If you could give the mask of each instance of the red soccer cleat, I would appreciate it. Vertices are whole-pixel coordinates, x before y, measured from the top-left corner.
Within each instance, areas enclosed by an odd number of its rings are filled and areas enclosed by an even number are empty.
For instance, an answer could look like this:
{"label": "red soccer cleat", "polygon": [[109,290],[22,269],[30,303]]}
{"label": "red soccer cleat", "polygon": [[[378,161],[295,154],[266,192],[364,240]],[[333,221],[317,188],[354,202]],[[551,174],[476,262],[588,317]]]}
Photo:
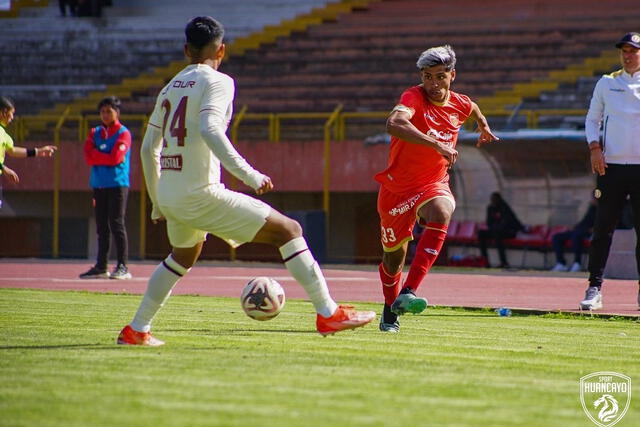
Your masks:
{"label": "red soccer cleat", "polygon": [[124,345],[158,346],[162,346],[166,343],[153,337],[149,332],[145,332],[147,333],[135,331],[130,325],[126,325],[122,330],[119,335],[117,340],[117,344]]}
{"label": "red soccer cleat", "polygon": [[332,316],[328,318],[322,316],[318,314],[316,322],[317,330],[323,336],[329,335],[343,330],[352,329],[364,326],[374,320],[376,316],[375,312],[371,311],[356,311],[353,306],[347,305],[339,305],[338,308]]}

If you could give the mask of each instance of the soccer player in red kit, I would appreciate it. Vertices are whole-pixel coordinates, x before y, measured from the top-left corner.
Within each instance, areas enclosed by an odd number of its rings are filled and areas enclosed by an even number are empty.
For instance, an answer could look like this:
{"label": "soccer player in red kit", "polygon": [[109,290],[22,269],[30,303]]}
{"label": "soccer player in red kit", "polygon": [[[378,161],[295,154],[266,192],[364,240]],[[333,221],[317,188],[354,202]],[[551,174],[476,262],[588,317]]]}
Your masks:
{"label": "soccer player in red kit", "polygon": [[[385,302],[379,330],[386,332],[399,332],[398,316],[409,312],[415,314],[422,312],[427,307],[427,300],[416,296],[416,292],[439,253],[446,237],[448,225],[455,207],[455,200],[449,188],[449,170],[457,160],[458,153],[455,148],[459,130],[466,119],[471,118],[476,121],[480,132],[477,146],[497,140],[477,105],[466,96],[452,91],[450,87],[456,76],[455,66],[456,60],[455,52],[449,45],[429,48],[421,54],[417,62],[423,84],[409,88],[401,95],[399,103],[392,110],[387,120],[387,131],[391,136],[391,144],[387,168],[374,177],[381,184],[378,199],[378,211],[381,222],[381,240],[384,252],[379,270]],[[416,249],[416,253],[405,281],[401,290],[400,282],[409,240],[413,240],[412,231],[416,221],[424,228]]]}

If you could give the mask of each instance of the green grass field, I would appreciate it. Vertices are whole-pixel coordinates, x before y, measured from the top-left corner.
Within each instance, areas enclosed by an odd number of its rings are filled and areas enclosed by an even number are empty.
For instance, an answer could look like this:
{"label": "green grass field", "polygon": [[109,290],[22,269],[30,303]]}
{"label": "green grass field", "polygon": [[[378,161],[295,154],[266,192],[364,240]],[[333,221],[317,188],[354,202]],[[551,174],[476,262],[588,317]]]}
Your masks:
{"label": "green grass field", "polygon": [[[119,329],[131,319],[141,296],[128,295],[0,289],[0,426],[137,426],[313,426],[488,425],[591,426],[580,405],[579,378],[594,371],[615,371],[632,377],[632,404],[619,426],[637,425],[640,415],[640,329],[637,321],[551,316],[528,316],[498,317],[492,312],[429,308],[422,316],[403,316],[400,335],[381,334],[375,325],[325,338],[315,333],[313,307],[305,301],[288,301],[284,311],[273,321],[256,322],[243,315],[237,299],[190,296],[173,296],[155,321],[154,333],[168,344],[160,348],[121,347],[114,344]],[[358,303],[358,307],[380,310],[378,306]]]}

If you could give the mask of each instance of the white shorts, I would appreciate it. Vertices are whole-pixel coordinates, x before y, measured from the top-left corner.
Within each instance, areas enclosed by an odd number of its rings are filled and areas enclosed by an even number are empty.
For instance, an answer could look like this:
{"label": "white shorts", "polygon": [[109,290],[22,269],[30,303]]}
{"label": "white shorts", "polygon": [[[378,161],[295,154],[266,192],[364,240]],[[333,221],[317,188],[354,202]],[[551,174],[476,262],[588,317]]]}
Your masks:
{"label": "white shorts", "polygon": [[244,243],[252,241],[257,233],[263,226],[272,209],[268,204],[245,194],[232,191],[225,188],[214,188],[183,198],[179,206],[159,205],[160,209],[166,219],[168,236],[172,247],[183,248],[189,248],[205,240],[208,233],[212,234],[224,240],[233,247],[237,247]]}

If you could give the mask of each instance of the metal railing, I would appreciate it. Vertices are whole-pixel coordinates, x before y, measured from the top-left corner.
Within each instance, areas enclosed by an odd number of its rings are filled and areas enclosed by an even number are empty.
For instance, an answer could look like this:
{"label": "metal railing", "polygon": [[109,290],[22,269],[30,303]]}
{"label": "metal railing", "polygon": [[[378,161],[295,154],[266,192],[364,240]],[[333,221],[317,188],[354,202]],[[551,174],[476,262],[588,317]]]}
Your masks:
{"label": "metal railing", "polygon": [[340,141],[344,141],[346,137],[346,124],[347,120],[356,118],[381,119],[381,122],[384,122],[389,115],[389,111],[374,111],[370,112],[344,112],[340,114],[337,120],[337,139]]}
{"label": "metal railing", "polygon": [[330,183],[331,161],[331,142],[332,138],[331,131],[334,127],[334,137],[336,137],[338,133],[338,129],[337,125],[339,116],[343,107],[340,103],[329,116],[323,127],[324,136],[323,159],[323,209],[325,213],[327,228],[328,230],[330,206]]}
{"label": "metal railing", "polygon": [[[252,113],[245,104],[235,116],[230,129],[232,142],[238,140],[241,127],[252,125],[256,122],[266,122],[267,140],[271,142],[282,142],[282,128],[289,122],[297,120],[325,122],[333,117],[332,124],[336,141],[341,141],[346,139],[348,123],[358,119],[379,119],[382,125],[390,111],[380,111],[358,112],[349,111],[315,112]],[[486,117],[525,116],[527,128],[536,129],[539,125],[540,117],[545,116],[557,117],[562,116],[586,116],[586,109],[524,109],[516,112],[501,110],[488,110],[483,112]],[[13,135],[16,142],[23,142],[29,140],[30,134],[39,131],[47,132],[47,125],[59,123],[60,115],[30,116],[17,117],[9,127],[9,133]],[[91,121],[99,123],[100,118],[98,114],[84,115],[72,115],[66,114],[63,125],[73,122],[77,122],[77,133],[79,141],[83,141],[88,133]],[[149,116],[142,114],[122,114],[121,119],[128,123],[138,121],[145,127]],[[473,124],[469,121],[465,125],[467,129]],[[324,126],[322,131],[324,136]]]}
{"label": "metal railing", "polygon": [[[59,254],[59,203],[60,181],[60,169],[61,165],[60,156],[56,155],[54,159],[53,196],[53,210],[52,214],[53,218],[52,234],[52,258],[58,258]],[[65,121],[70,110],[70,107],[67,107],[59,118],[54,130],[54,144],[57,150],[60,148],[60,131]]]}

